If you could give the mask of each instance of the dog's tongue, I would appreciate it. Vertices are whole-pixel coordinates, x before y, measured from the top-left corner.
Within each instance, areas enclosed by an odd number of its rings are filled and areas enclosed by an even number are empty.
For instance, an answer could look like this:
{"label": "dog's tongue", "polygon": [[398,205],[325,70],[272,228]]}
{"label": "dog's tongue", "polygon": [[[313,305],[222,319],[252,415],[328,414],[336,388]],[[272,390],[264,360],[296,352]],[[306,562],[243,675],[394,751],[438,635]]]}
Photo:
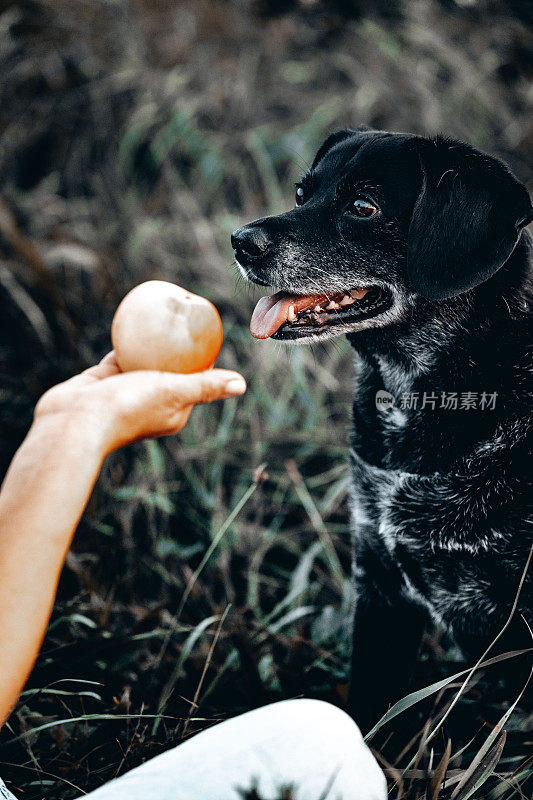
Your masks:
{"label": "dog's tongue", "polygon": [[298,296],[281,291],[273,295],[262,297],[258,302],[251,317],[250,329],[253,336],[258,339],[265,339],[273,335],[281,326],[287,320],[290,306],[294,307],[295,313],[303,309],[324,301],[327,297],[322,294]]}

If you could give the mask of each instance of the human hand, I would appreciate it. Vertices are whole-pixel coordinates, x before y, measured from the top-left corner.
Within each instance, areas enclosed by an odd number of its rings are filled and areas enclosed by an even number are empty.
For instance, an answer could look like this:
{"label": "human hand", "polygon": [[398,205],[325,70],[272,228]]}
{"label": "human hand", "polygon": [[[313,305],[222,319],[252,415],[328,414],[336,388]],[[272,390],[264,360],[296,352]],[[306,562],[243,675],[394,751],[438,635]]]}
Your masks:
{"label": "human hand", "polygon": [[100,442],[104,455],[133,441],[177,433],[184,427],[195,404],[206,403],[242,394],[246,389],[246,383],[240,373],[222,369],[210,369],[199,373],[181,374],[145,370],[122,373],[117,363],[114,352],[110,352],[99,364],[48,390],[39,401],[35,410],[35,422],[55,419],[61,426],[70,422],[96,438]]}

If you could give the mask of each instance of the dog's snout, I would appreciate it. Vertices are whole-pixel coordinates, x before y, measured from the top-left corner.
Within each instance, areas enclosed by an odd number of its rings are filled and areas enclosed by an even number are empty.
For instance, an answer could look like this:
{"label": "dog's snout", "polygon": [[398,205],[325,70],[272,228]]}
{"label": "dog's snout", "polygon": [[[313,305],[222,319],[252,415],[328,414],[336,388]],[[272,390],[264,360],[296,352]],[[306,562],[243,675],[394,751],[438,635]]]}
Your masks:
{"label": "dog's snout", "polygon": [[270,242],[265,232],[262,228],[251,225],[247,225],[233,232],[231,239],[231,243],[238,261],[246,261],[252,258],[257,258],[263,256],[269,248]]}

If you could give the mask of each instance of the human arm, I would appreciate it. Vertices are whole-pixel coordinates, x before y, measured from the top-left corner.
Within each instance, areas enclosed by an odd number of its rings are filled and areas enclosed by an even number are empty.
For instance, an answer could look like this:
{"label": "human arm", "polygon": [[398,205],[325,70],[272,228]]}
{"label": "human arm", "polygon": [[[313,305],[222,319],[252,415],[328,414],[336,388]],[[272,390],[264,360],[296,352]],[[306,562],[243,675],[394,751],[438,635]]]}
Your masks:
{"label": "human arm", "polygon": [[[39,650],[52,608],[60,573],[74,533],[106,455],[121,446],[140,439],[177,433],[185,425],[195,403],[208,402],[242,393],[246,387],[239,373],[216,369],[185,375],[147,371],[121,373],[112,352],[98,365],[51,389],[39,401],[30,431],[13,459],[0,490],[0,725],[6,719],[26,680]],[[240,382],[233,391],[227,387],[231,378]]]}

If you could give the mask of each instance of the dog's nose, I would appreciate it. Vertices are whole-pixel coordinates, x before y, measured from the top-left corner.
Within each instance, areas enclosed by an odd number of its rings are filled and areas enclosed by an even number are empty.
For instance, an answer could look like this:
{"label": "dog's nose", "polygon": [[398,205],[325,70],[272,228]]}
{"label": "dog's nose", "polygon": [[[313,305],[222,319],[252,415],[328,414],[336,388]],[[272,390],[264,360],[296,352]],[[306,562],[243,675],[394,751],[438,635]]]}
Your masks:
{"label": "dog's nose", "polygon": [[265,232],[262,228],[251,225],[247,225],[235,231],[231,237],[231,243],[236,255],[238,261],[243,261],[250,258],[257,258],[265,254],[270,245],[268,238]]}

